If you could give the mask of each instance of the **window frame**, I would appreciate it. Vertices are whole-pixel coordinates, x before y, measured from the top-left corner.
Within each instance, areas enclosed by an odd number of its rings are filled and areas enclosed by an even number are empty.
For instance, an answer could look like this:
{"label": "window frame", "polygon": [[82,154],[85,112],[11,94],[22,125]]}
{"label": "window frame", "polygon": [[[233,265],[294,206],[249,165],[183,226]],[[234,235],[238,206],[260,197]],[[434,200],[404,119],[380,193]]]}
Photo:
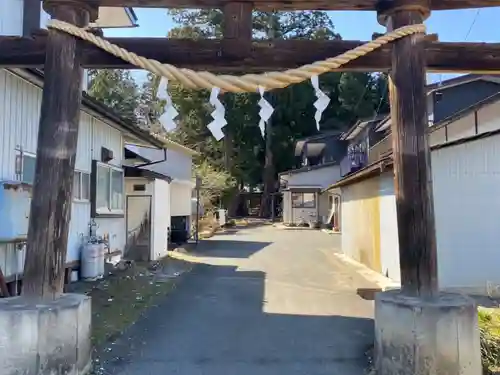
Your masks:
{"label": "window frame", "polygon": [[[292,208],[311,209],[315,209],[317,206],[317,193],[315,192],[309,192],[299,191],[293,192],[292,190],[291,194],[291,198]],[[312,194],[314,198],[313,203],[314,203],[312,206],[304,204],[304,195],[306,194]],[[300,194],[301,199],[299,204],[295,204],[293,197],[294,195],[298,195]],[[312,201],[307,201],[310,202]]]}
{"label": "window frame", "polygon": [[[19,149],[16,149],[15,167],[15,171],[16,179],[22,183],[33,187],[35,181],[36,167],[36,161],[37,157],[36,153],[27,152]],[[25,161],[25,157],[29,158],[34,159],[35,163],[35,169],[33,173],[32,181],[24,181]]]}
{"label": "window frame", "polygon": [[[79,193],[77,197],[75,197],[75,192],[73,191],[73,201],[75,202],[82,203],[86,203],[90,202],[91,198],[91,175],[92,174],[87,171],[77,170],[75,170],[74,175],[74,180],[78,174],[79,178]],[[87,184],[88,190],[88,198],[82,198],[83,186],[83,175],[87,175],[88,177],[88,186]],[[74,184],[73,186],[73,190],[74,190]]]}
{"label": "window frame", "polygon": [[[93,160],[92,162],[91,185],[90,193],[91,209],[91,215],[93,218],[102,217],[114,217],[121,218],[125,216],[125,198],[124,169],[113,165]],[[109,177],[108,200],[107,202],[108,206],[106,209],[97,207],[97,187],[98,180],[97,176],[99,167],[108,169]],[[112,171],[120,172],[121,176],[121,192],[122,190],[121,208],[115,209],[111,208],[112,202]]]}

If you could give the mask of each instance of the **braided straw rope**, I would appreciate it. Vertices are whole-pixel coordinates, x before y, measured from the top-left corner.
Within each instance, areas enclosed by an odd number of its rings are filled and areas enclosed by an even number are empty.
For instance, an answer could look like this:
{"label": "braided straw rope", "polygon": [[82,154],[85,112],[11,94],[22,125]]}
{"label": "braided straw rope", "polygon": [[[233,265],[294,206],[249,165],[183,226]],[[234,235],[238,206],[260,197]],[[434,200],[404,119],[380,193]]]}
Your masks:
{"label": "braided straw rope", "polygon": [[89,42],[109,53],[131,64],[168,79],[177,81],[187,88],[198,89],[211,89],[216,87],[225,92],[241,93],[246,92],[257,92],[259,86],[269,90],[286,87],[292,84],[299,83],[318,75],[334,70],[387,44],[398,39],[417,33],[425,33],[425,25],[419,24],[402,27],[335,57],[281,72],[270,72],[262,74],[247,74],[242,76],[222,75],[216,75],[206,71],[198,72],[188,69],[181,69],[168,64],[162,64],[156,60],[144,58],[126,50],[80,28],[65,22],[57,20],[51,20],[48,27],[64,32]]}

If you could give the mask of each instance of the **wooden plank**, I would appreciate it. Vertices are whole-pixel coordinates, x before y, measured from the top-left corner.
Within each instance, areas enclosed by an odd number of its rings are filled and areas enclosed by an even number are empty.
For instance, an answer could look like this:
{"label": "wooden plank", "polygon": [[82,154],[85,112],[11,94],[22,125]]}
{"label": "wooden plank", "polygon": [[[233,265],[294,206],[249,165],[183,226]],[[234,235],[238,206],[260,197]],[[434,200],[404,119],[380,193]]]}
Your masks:
{"label": "wooden plank", "polygon": [[[364,43],[360,41],[317,41],[295,40],[253,41],[249,56],[243,57],[220,53],[223,49],[223,40],[191,40],[156,38],[108,38],[109,41],[142,56],[180,67],[217,72],[258,72],[291,68],[338,55]],[[456,43],[426,42],[427,70],[434,72],[500,72],[500,43]],[[33,38],[0,37],[0,67],[42,67],[45,60],[46,34],[45,32]],[[348,71],[387,71],[391,64],[391,45],[382,48],[348,64],[341,70]],[[83,66],[87,68],[132,68],[131,65],[87,43],[80,43],[84,49]]]}
{"label": "wooden plank", "polygon": [[[428,296],[437,293],[437,257],[430,163],[430,151],[427,135],[428,122],[426,92],[425,53],[423,35],[413,35],[393,43],[392,68],[390,75],[390,94],[396,205],[397,214],[402,291],[408,295],[419,296]],[[389,23],[393,29],[410,24],[418,24],[423,22],[422,16],[418,11],[400,10],[389,17]]]}
{"label": "wooden plank", "polygon": [[[83,71],[80,65],[82,50],[77,48],[77,42],[75,38],[59,31],[49,30],[47,41],[45,74],[38,139],[35,175],[27,241],[27,251],[24,272],[23,294],[36,298],[55,299],[63,292],[64,280],[64,267],[66,257],[72,198],[73,178],[76,155]],[[75,3],[53,3],[49,10],[53,17],[81,26],[88,25],[90,16],[89,11]]]}
{"label": "wooden plank", "polygon": [[[297,10],[356,10],[373,11],[378,9],[379,0],[270,0],[242,0],[241,2],[251,3],[255,9],[264,11]],[[235,0],[128,0],[100,0],[100,6],[120,7],[125,6],[130,7],[169,8],[222,8],[227,4]],[[431,6],[433,10],[441,10],[475,8],[500,6],[498,0],[431,0]]]}

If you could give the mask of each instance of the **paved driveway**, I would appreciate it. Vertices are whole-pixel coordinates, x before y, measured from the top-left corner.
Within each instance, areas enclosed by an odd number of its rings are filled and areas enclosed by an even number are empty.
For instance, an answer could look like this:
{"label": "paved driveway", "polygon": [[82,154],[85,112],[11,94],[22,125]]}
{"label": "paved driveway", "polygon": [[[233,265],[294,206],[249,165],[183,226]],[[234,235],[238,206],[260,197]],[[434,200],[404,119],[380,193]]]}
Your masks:
{"label": "paved driveway", "polygon": [[114,345],[112,350],[117,360],[102,366],[107,373],[126,375],[138,374],[227,375],[362,375],[366,364],[364,353],[373,341],[372,304],[356,296],[356,287],[368,285],[359,275],[331,256],[339,245],[339,237],[315,231],[286,230],[265,226],[240,231],[234,234],[221,234],[203,243],[198,252],[201,264],[183,280],[179,288],[167,297],[161,305],[153,309]]}

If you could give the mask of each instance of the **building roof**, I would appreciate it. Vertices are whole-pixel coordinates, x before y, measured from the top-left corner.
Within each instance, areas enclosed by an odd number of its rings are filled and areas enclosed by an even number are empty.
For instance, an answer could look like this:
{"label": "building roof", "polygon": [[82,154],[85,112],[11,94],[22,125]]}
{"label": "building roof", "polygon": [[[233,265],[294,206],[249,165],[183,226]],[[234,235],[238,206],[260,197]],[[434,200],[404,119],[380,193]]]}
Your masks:
{"label": "building roof", "polygon": [[392,167],[393,163],[393,157],[392,153],[373,163],[368,165],[361,169],[353,173],[349,174],[330,186],[323,190],[323,192],[333,189],[349,185],[369,178],[375,176],[379,175],[387,169]]}
{"label": "building roof", "polygon": [[161,150],[149,148],[129,144],[125,146],[126,159],[128,154],[132,154],[137,159],[141,160],[143,163],[136,165],[124,165],[124,167],[138,169],[146,172],[153,177],[164,179],[171,181],[172,179],[168,170],[166,149]]}
{"label": "building roof", "polygon": [[[152,133],[139,127],[130,121],[122,117],[109,107],[94,98],[83,91],[82,98],[82,105],[93,111],[104,119],[111,121],[119,127],[130,136],[125,140],[134,143],[138,142],[141,143],[145,142],[147,146],[151,145],[160,148],[167,148],[187,154],[192,155],[197,155],[197,152],[173,141],[161,135]],[[36,79],[43,80],[44,77],[43,72],[37,69],[12,69],[11,71],[34,84],[36,84]]]}
{"label": "building roof", "polygon": [[468,74],[467,74],[456,77],[442,81],[427,85],[427,93],[429,94],[436,91],[445,89],[464,84],[476,81],[483,81],[495,83],[500,85],[500,77],[493,75]]}
{"label": "building roof", "polygon": [[341,139],[344,140],[349,140],[355,137],[364,129],[369,125],[383,120],[389,115],[385,114],[380,114],[372,117],[363,119],[359,119],[352,127],[342,134]]}
{"label": "building roof", "polygon": [[[353,173],[346,176],[333,185],[329,186],[326,190],[348,185],[373,176],[379,174],[384,170],[393,165],[392,160],[393,156],[392,152],[379,160]],[[500,101],[500,92],[499,92],[487,98],[448,117],[428,129],[429,133],[431,133],[472,113],[485,106]],[[432,146],[432,150],[449,147],[476,140],[488,137],[493,135],[500,134],[500,130],[494,130],[492,131],[478,134],[471,136],[458,139],[454,141],[438,145]]]}
{"label": "building roof", "polygon": [[309,172],[310,171],[324,168],[334,166],[339,164],[339,162],[337,161],[331,161],[333,162],[329,162],[322,164],[309,166],[305,166],[300,168],[290,170],[279,173],[279,176],[290,175],[301,173]]}

